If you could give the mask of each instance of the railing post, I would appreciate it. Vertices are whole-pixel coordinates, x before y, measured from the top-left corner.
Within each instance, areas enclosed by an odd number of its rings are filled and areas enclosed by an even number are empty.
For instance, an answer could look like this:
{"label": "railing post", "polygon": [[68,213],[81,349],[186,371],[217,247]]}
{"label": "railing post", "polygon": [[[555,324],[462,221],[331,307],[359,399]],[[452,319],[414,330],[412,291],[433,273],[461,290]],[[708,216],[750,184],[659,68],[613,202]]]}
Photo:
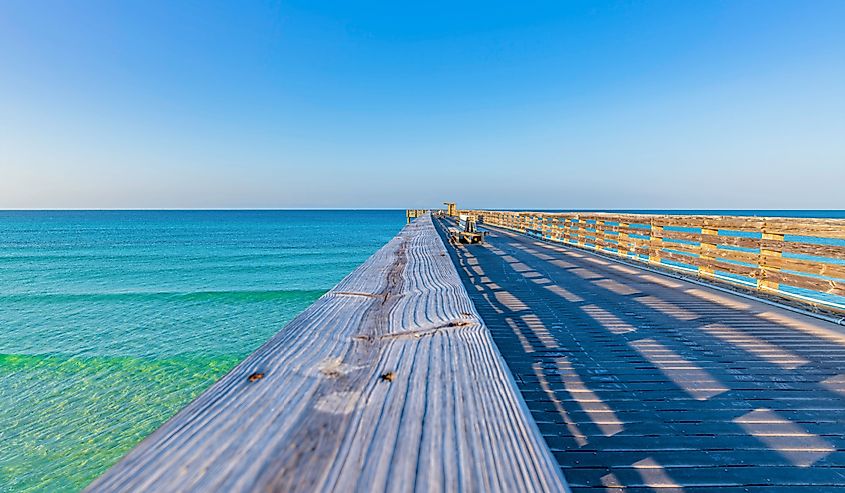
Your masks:
{"label": "railing post", "polygon": [[779,267],[768,265],[768,260],[782,257],[782,253],[783,247],[781,243],[784,241],[784,234],[768,233],[766,223],[763,224],[760,249],[760,255],[758,263],[759,269],[759,276],[757,280],[757,289],[763,291],[779,291],[779,282],[768,280],[768,273],[778,271]]}
{"label": "railing post", "polygon": [[580,215],[576,215],[577,225],[577,233],[578,237],[577,242],[578,245],[584,247],[586,242],[586,229],[583,220]]}
{"label": "railing post", "polygon": [[663,226],[657,225],[656,221],[653,217],[650,221],[651,230],[650,228],[649,253],[649,263],[656,264],[660,264],[661,262],[660,251],[662,250],[663,242]]}
{"label": "railing post", "polygon": [[630,224],[622,222],[618,222],[618,226],[617,241],[617,253],[621,256],[628,257],[631,251],[630,239],[627,230]]}
{"label": "railing post", "polygon": [[604,220],[596,219],[595,222],[595,246],[597,251],[602,251],[606,249],[605,238],[605,224]]}
{"label": "railing post", "polygon": [[564,243],[569,243],[572,239],[572,223],[567,216],[563,216],[563,225],[561,229],[561,241]]}
{"label": "railing post", "polygon": [[698,275],[705,278],[711,278],[715,277],[715,274],[712,262],[715,262],[715,251],[717,248],[716,244],[710,241],[705,240],[705,236],[714,236],[718,235],[718,230],[702,226],[701,231],[699,245],[699,257],[697,263],[698,271]]}

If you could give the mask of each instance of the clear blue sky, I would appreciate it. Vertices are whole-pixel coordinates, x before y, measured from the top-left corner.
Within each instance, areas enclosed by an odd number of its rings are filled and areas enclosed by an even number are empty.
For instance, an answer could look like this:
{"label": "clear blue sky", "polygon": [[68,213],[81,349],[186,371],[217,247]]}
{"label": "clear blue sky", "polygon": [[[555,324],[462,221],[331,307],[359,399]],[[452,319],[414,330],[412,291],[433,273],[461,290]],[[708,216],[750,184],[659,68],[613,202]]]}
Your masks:
{"label": "clear blue sky", "polygon": [[453,198],[462,206],[552,208],[845,208],[845,1],[551,1],[547,2],[363,1],[76,1],[4,0],[0,4],[0,208],[425,207]]}

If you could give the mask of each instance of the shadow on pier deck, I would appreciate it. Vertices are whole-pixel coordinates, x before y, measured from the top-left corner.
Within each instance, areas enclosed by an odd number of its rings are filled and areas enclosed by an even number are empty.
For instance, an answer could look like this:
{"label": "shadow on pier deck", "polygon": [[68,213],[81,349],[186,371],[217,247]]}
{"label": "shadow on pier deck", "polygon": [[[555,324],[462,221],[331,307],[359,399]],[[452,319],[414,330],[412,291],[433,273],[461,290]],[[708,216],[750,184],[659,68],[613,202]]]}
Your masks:
{"label": "shadow on pier deck", "polygon": [[704,491],[845,491],[845,335],[837,325],[766,304],[608,260],[578,249],[548,244],[497,229],[488,236],[486,245],[450,250],[469,294],[515,377],[530,410],[557,459],[573,491]]}

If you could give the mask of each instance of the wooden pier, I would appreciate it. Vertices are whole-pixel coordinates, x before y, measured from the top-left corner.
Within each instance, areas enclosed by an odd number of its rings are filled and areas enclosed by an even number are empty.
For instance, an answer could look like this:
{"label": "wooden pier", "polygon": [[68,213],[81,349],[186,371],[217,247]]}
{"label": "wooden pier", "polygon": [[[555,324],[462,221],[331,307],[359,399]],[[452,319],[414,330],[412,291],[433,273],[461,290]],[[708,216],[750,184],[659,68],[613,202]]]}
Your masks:
{"label": "wooden pier", "polygon": [[[559,462],[573,492],[828,492],[845,491],[845,330],[836,311],[818,317],[796,309],[728,290],[704,276],[676,277],[671,269],[654,270],[655,249],[636,260],[606,249],[626,248],[609,239],[595,239],[614,225],[591,231],[551,230],[546,222],[507,224],[508,229],[491,228],[484,246],[451,250],[472,299],[510,367],[534,417]],[[806,243],[813,234],[842,239],[845,229],[838,221],[810,221],[816,228],[794,226],[799,221],[785,220],[796,240]],[[500,220],[495,217],[536,219],[529,214],[475,211],[489,224]],[[787,251],[803,247],[773,242],[761,237],[755,241]],[[819,248],[830,263],[842,248]],[[699,218],[673,218],[688,225]],[[822,263],[818,256],[800,261]],[[821,264],[802,268],[824,270]],[[688,226],[688,239],[696,233]],[[805,308],[820,306],[812,301]]]}
{"label": "wooden pier", "polygon": [[122,492],[385,491],[566,491],[558,465],[530,416],[510,373],[461,282],[429,215],[423,215],[404,228],[402,232],[243,362],[143,442],[87,489],[92,492]]}
{"label": "wooden pier", "polygon": [[[395,238],[242,363],[142,443],[89,487],[89,491],[429,491],[720,492],[845,492],[845,331],[841,301],[845,274],[845,221],[756,218],[460,211],[450,202],[448,211],[436,218],[426,211],[407,212],[408,224]],[[461,212],[479,218],[488,231],[483,244],[446,246],[447,229]]]}

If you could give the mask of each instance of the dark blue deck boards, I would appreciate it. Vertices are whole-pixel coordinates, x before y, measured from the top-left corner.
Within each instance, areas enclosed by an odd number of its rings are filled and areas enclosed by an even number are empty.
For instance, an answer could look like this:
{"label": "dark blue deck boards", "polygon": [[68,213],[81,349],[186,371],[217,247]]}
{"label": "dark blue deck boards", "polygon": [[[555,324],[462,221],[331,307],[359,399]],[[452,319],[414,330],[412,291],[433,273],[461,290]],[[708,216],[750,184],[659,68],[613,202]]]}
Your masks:
{"label": "dark blue deck boards", "polygon": [[767,492],[782,491],[845,491],[845,338],[842,327],[754,301],[614,262],[575,248],[551,245],[511,233],[493,231],[482,246],[459,247],[451,253],[474,304],[488,325],[532,413],[574,491],[670,491]]}

